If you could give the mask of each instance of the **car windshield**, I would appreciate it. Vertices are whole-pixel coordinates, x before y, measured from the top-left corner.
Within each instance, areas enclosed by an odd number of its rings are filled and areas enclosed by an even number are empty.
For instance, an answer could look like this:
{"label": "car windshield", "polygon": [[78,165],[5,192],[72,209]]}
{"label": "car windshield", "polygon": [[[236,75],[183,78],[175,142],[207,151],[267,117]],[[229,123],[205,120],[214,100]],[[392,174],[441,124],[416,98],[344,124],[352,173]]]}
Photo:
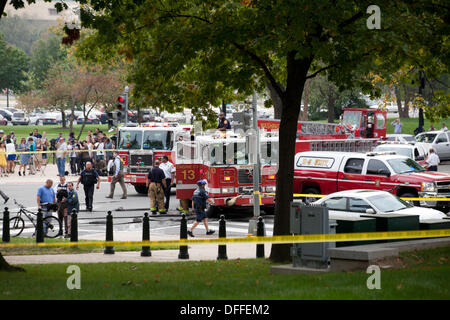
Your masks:
{"label": "car windshield", "polygon": [[119,149],[125,149],[132,150],[141,149],[142,137],[142,132],[140,131],[130,131],[123,130],[119,131]]}
{"label": "car windshield", "polygon": [[343,122],[343,124],[348,125],[354,125],[357,127],[361,126],[360,125],[361,116],[361,112],[355,112],[357,111],[350,112],[350,111],[344,113]]}
{"label": "car windshield", "polygon": [[395,172],[399,174],[411,172],[422,172],[426,170],[423,167],[413,160],[409,158],[395,158],[397,159],[393,159],[387,160],[387,161],[394,171]]}
{"label": "car windshield", "polygon": [[421,134],[416,137],[417,142],[432,143],[434,140],[437,134],[433,133],[424,133],[426,134]]}
{"label": "car windshield", "polygon": [[393,147],[379,146],[374,149],[375,152],[396,152],[396,154],[409,157],[410,158],[412,158],[412,151],[410,148],[398,147]]}
{"label": "car windshield", "polygon": [[391,212],[404,209],[411,207],[411,205],[404,201],[394,196],[395,195],[387,194],[383,193],[383,194],[376,195],[374,196],[368,197],[368,200],[376,207],[378,211],[383,212]]}
{"label": "car windshield", "polygon": [[162,130],[160,131],[148,131],[144,132],[144,136],[143,149],[148,150],[173,150],[173,132],[166,130]]}
{"label": "car windshield", "polygon": [[19,118],[23,118],[24,117],[24,113],[14,113],[14,117]]}

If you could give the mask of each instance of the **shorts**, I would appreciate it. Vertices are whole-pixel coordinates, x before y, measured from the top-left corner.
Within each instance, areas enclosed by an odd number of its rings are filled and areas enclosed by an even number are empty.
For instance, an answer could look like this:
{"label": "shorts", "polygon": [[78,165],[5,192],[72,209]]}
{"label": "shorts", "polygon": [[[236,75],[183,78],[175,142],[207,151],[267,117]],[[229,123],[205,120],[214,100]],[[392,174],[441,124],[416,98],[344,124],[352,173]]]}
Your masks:
{"label": "shorts", "polygon": [[205,218],[206,220],[207,216],[205,211],[197,211],[196,209],[195,214],[196,212],[196,221],[198,222],[202,222]]}
{"label": "shorts", "polygon": [[10,161],[14,161],[16,159],[16,155],[14,154],[10,154],[9,156],[8,154],[7,160]]}

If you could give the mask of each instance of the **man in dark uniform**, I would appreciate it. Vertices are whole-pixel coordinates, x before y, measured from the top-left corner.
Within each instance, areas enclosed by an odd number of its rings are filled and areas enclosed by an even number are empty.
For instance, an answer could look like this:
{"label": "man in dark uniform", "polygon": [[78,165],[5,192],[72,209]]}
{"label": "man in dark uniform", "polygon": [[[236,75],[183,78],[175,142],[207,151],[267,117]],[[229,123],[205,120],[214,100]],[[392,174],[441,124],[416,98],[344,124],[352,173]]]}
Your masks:
{"label": "man in dark uniform", "polygon": [[229,130],[231,129],[231,125],[228,119],[226,119],[224,114],[222,111],[219,115],[219,123],[217,129],[220,131],[224,131]]}
{"label": "man in dark uniform", "polygon": [[76,188],[78,191],[80,182],[83,184],[85,195],[86,210],[92,212],[93,208],[93,199],[95,184],[97,184],[96,188],[99,189],[100,185],[100,179],[98,174],[95,169],[93,169],[91,162],[86,162],[86,169],[82,171],[79,178],[77,182]]}
{"label": "man in dark uniform", "polygon": [[216,230],[210,230],[208,226],[208,222],[207,217],[205,210],[207,200],[210,204],[214,204],[213,200],[209,196],[205,189],[206,182],[205,180],[201,180],[197,182],[198,188],[194,191],[192,201],[193,206],[193,210],[196,215],[196,220],[188,232],[189,236],[194,237],[193,231],[197,226],[202,221],[206,230],[206,235],[212,235]]}
{"label": "man in dark uniform", "polygon": [[148,195],[150,199],[150,209],[152,212],[152,214],[156,214],[157,209],[156,208],[156,201],[158,205],[158,210],[160,214],[166,214],[164,203],[164,190],[166,187],[166,183],[165,174],[163,170],[159,168],[160,162],[159,160],[155,160],[153,167],[148,173],[148,178],[146,182],[146,186],[148,187]]}

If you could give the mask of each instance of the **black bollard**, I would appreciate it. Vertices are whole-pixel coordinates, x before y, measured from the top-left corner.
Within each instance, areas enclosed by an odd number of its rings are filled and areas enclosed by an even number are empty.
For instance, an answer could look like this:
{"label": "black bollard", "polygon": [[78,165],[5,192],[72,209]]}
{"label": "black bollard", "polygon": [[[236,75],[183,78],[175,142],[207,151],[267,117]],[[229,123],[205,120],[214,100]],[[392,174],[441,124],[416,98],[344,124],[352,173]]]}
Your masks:
{"label": "black bollard", "polygon": [[[258,218],[257,227],[257,236],[264,236],[264,225],[263,218],[261,217]],[[265,258],[264,245],[265,244],[257,244],[256,257],[259,258]]]}
{"label": "black bollard", "polygon": [[[219,225],[219,238],[226,238],[226,223],[224,215],[222,215],[220,216]],[[218,255],[217,259],[219,260],[224,259],[222,260],[226,260],[228,259],[227,254],[227,249],[226,245],[219,245],[218,248]]]}
{"label": "black bollard", "polygon": [[[113,217],[110,210],[108,212],[106,220],[106,241],[113,241]],[[115,253],[114,248],[113,246],[106,246],[104,250],[104,254],[113,254]]]}
{"label": "black bollard", "polygon": [[78,242],[78,227],[77,214],[75,209],[72,210],[71,219],[71,223],[70,238],[70,242]]}
{"label": "black bollard", "polygon": [[36,243],[40,243],[44,242],[44,238],[43,221],[43,215],[41,207],[40,209],[39,207],[37,215],[36,230]]}
{"label": "black bollard", "polygon": [[[180,240],[183,239],[187,239],[187,224],[186,215],[184,214],[182,214],[182,216],[180,228]],[[178,258],[181,259],[189,259],[188,248],[188,246],[185,246],[181,245],[180,248]]]}
{"label": "black bollard", "polygon": [[5,207],[3,215],[3,227],[2,242],[10,242],[10,227],[9,216],[9,212],[7,207]]}
{"label": "black bollard", "polygon": [[[147,212],[144,213],[143,224],[143,231],[142,240],[145,241],[149,241],[150,239],[150,224],[148,214]],[[150,246],[142,246],[141,255],[141,256],[146,257],[152,256],[151,255],[151,251]]]}

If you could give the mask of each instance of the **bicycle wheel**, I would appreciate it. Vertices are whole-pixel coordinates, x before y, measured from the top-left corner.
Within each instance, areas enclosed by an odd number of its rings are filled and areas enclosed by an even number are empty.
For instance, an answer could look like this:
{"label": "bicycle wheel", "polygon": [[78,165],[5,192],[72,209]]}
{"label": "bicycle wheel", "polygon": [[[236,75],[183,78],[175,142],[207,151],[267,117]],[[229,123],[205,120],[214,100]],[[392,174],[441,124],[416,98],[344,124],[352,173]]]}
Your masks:
{"label": "bicycle wheel", "polygon": [[16,237],[20,235],[23,232],[25,224],[24,225],[24,220],[20,217],[14,217],[9,220],[10,232],[10,236],[12,237]]}
{"label": "bicycle wheel", "polygon": [[46,227],[47,229],[47,234],[46,236],[50,238],[55,238],[59,235],[60,229],[60,222],[58,218],[51,216],[49,216],[43,219],[44,227],[44,231]]}

